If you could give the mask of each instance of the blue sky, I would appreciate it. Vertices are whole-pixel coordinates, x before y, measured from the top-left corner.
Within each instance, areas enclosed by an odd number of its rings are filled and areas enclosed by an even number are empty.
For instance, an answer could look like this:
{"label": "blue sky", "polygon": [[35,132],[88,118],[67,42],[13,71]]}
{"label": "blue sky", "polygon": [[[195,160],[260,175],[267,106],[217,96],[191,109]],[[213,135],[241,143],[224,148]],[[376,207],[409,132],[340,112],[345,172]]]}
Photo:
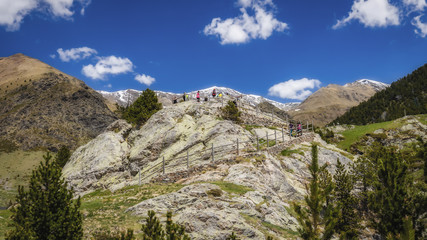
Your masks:
{"label": "blue sky", "polygon": [[129,88],[140,89],[149,88],[162,91],[181,92],[215,86],[230,87],[245,93],[256,94],[283,102],[300,101],[319,88],[331,84],[343,84],[364,78],[390,83],[410,73],[427,62],[427,16],[423,15],[427,8],[426,0],[216,0],[0,0],[0,56],[9,56],[19,52],[38,59],[64,72],[80,79],[96,90],[116,91]]}

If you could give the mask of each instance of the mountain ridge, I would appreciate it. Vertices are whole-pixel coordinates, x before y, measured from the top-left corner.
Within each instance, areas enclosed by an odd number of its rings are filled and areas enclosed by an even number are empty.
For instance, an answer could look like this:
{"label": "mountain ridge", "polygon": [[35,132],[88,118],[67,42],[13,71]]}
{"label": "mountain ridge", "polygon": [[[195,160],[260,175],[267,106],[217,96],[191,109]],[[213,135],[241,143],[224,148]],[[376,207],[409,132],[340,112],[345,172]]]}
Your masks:
{"label": "mountain ridge", "polygon": [[[245,94],[233,89],[225,87],[212,86],[208,88],[186,92],[190,98],[195,99],[197,91],[200,91],[201,98],[207,97],[211,97],[212,89],[216,89],[217,94],[222,93],[246,102],[248,105],[255,106],[259,104],[264,101],[268,102],[272,104],[276,107],[282,110],[287,111],[299,105],[299,102],[281,103],[258,95],[250,94]],[[107,99],[115,102],[122,106],[126,106],[136,100],[136,98],[140,95],[142,91],[131,89],[126,89],[113,92],[103,91],[99,90],[97,91]],[[156,90],[158,96],[165,99],[160,99],[164,105],[170,105],[175,97],[181,99],[184,93],[180,94],[176,93],[160,91]]]}
{"label": "mountain ridge", "polygon": [[313,123],[318,126],[323,126],[345,113],[349,109],[367,100],[376,93],[388,87],[388,84],[366,79],[361,79],[344,85],[330,84],[319,89],[302,102],[298,107],[288,112],[292,118],[298,121],[308,121]]}

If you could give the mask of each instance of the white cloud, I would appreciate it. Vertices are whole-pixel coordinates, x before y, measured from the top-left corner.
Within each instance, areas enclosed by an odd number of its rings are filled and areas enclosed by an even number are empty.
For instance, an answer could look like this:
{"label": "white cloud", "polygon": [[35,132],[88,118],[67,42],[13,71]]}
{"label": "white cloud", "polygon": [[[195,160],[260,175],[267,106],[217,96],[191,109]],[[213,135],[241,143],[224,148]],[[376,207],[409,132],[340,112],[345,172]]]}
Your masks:
{"label": "white cloud", "polygon": [[103,86],[107,88],[112,88],[112,84],[108,84],[106,85]]}
{"label": "white cloud", "polygon": [[304,100],[313,93],[309,89],[319,88],[321,84],[320,80],[315,79],[301,78],[303,79],[295,80],[291,79],[287,81],[276,84],[269,88],[268,95],[282,98],[287,99]]}
{"label": "white cloud", "polygon": [[88,77],[94,79],[105,80],[106,75],[110,74],[114,75],[121,74],[133,71],[133,64],[128,58],[124,58],[113,56],[107,57],[99,57],[98,62],[94,65],[90,64],[82,67],[82,73]]}
{"label": "white cloud", "polygon": [[[271,36],[274,31],[282,32],[289,27],[287,24],[278,20],[274,17],[273,10],[275,6],[271,0],[238,0],[237,5],[240,7],[241,15],[237,17],[223,20],[220,18],[214,18],[209,25],[205,26],[204,31],[204,35],[213,35],[218,36],[221,40],[221,44],[235,44],[246,43],[253,39],[266,39]],[[255,15],[250,15],[247,11],[253,11]]]}
{"label": "white cloud", "polygon": [[418,15],[420,16],[415,17],[411,23],[416,27],[419,29],[415,29],[414,32],[423,38],[427,36],[427,23],[422,23],[420,19],[423,15]]}
{"label": "white cloud", "polygon": [[65,50],[64,50],[61,48],[57,49],[58,54],[60,59],[64,62],[68,62],[71,60],[78,60],[86,58],[91,56],[97,54],[97,50],[86,47],[81,47],[79,48],[73,48]]}
{"label": "white cloud", "polygon": [[426,1],[424,0],[403,0],[403,3],[408,6],[412,8],[414,9],[412,10],[418,11],[422,11],[427,5]]}
{"label": "white cloud", "polygon": [[83,14],[86,7],[90,4],[91,0],[0,0],[0,26],[5,26],[7,31],[15,31],[19,30],[20,26],[23,21],[24,17],[34,11],[44,12],[49,15],[53,15],[55,17],[65,18],[66,19],[71,20],[74,13],[72,9],[76,2],[79,3],[82,8],[81,14]]}
{"label": "white cloud", "polygon": [[353,20],[357,20],[361,23],[366,27],[384,27],[392,25],[400,25],[399,9],[395,5],[390,4],[388,0],[355,0],[349,13],[348,17],[338,21],[333,27],[335,29],[345,26],[348,23]]}
{"label": "white cloud", "polygon": [[14,31],[18,30],[23,19],[32,9],[36,8],[38,4],[36,0],[0,0],[0,25],[6,26],[6,31]]}
{"label": "white cloud", "polygon": [[50,7],[49,9],[51,13],[55,16],[64,18],[68,18],[72,16],[74,13],[74,12],[70,10],[74,0],[44,0]]}
{"label": "white cloud", "polygon": [[152,77],[144,74],[139,74],[135,76],[135,80],[136,80],[142,84],[144,84],[148,86],[149,86],[153,83],[155,82],[155,78]]}
{"label": "white cloud", "polygon": [[53,54],[48,55],[53,59],[57,58],[56,57],[56,56],[57,55]]}

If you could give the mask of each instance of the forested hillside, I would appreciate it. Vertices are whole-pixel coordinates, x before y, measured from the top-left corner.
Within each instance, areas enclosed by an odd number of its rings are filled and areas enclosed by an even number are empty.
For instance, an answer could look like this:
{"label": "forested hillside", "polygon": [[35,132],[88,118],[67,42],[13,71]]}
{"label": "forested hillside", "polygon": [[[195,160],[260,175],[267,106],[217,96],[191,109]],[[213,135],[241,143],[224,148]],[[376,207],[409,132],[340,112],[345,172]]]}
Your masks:
{"label": "forested hillside", "polygon": [[426,64],[405,77],[397,81],[392,83],[390,87],[377,93],[368,100],[355,107],[351,108],[348,112],[334,120],[332,123],[366,125],[364,124],[373,123],[393,120],[401,117],[405,115],[411,115],[427,113],[427,64]]}

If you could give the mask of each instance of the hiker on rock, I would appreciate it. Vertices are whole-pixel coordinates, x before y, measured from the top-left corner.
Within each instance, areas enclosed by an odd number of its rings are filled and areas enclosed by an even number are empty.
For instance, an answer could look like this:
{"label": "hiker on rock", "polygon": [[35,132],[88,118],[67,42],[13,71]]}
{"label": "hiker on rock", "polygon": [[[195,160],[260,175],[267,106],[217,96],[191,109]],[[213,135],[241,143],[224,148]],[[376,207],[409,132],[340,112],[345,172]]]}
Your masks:
{"label": "hiker on rock", "polygon": [[216,95],[216,89],[213,89],[212,95],[214,99]]}
{"label": "hiker on rock", "polygon": [[196,95],[197,101],[198,102],[200,102],[200,92],[198,91]]}
{"label": "hiker on rock", "polygon": [[291,121],[289,124],[289,135],[292,136],[293,128],[294,127]]}
{"label": "hiker on rock", "polygon": [[300,122],[299,122],[297,126],[297,134],[298,136],[302,136],[302,126]]}
{"label": "hiker on rock", "polygon": [[183,100],[186,101],[186,93],[184,92],[183,96]]}

